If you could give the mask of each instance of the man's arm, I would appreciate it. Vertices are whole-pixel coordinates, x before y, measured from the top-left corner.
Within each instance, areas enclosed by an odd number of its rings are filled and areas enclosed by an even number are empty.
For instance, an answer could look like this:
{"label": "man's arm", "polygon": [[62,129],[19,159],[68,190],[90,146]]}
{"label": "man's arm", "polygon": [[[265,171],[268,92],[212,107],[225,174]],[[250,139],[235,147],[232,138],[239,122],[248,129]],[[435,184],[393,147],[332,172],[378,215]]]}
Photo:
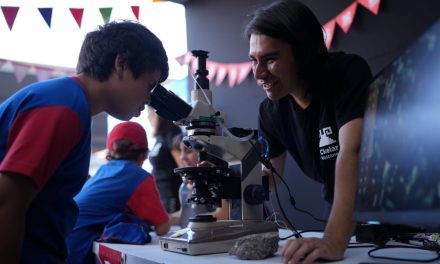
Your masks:
{"label": "man's arm", "polygon": [[358,176],[358,168],[359,156],[363,119],[359,118],[349,122],[342,127],[339,132],[340,150],[336,161],[334,199],[331,213],[325,231],[324,238],[333,241],[337,247],[341,259],[342,258],[346,247],[353,233],[355,225],[353,218]]}
{"label": "man's arm", "polygon": [[334,199],[331,213],[325,230],[323,239],[313,238],[307,238],[291,240],[285,246],[282,253],[285,263],[291,261],[296,264],[301,258],[305,257],[302,263],[311,263],[318,258],[322,258],[330,260],[337,260],[343,258],[346,247],[354,229],[353,213],[354,209],[358,174],[358,159],[360,147],[363,119],[358,118],[349,122],[342,126],[339,132],[339,138],[340,150],[336,161]]}
{"label": "man's arm", "polygon": [[28,207],[38,192],[36,188],[25,176],[7,173],[0,173],[0,259],[5,263],[19,263],[25,224],[25,218]]}

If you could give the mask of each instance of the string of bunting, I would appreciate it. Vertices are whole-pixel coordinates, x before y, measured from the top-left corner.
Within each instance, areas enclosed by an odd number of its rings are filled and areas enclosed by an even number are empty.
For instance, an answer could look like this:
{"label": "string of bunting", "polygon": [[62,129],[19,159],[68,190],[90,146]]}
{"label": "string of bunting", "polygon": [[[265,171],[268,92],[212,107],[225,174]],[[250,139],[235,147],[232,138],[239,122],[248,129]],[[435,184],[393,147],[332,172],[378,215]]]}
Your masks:
{"label": "string of bunting", "polygon": [[15,61],[10,60],[0,59],[0,72],[13,72],[16,78],[17,83],[21,83],[26,76],[30,74],[35,74],[38,81],[46,80],[54,77],[69,76],[73,75],[76,73],[75,69],[69,68],[56,67],[52,67],[41,65],[21,62]]}
{"label": "string of bunting", "polygon": [[[21,7],[15,6],[0,6],[5,19],[8,26],[11,31],[15,21]],[[39,12],[49,28],[51,28],[52,20],[53,8],[49,7],[40,7],[42,8],[37,8]],[[81,27],[82,21],[85,9],[86,8],[69,8],[70,13],[77,24],[80,29]],[[106,23],[110,21],[111,14],[113,9],[112,7],[103,7],[98,9],[99,10],[103,19],[104,23]],[[130,7],[136,20],[139,21],[140,6],[134,5]],[[161,0],[152,0],[152,2],[165,2],[167,1]]]}
{"label": "string of bunting", "polygon": [[[356,14],[358,3],[376,15],[378,14],[380,4],[381,0],[356,0],[335,17],[323,25],[323,32],[327,48],[330,49],[336,26],[336,24],[342,29],[344,33],[348,32],[354,20]],[[228,78],[228,83],[231,88],[241,84],[247,77],[250,74],[252,66],[251,62],[233,63],[224,63],[208,60],[207,59],[206,66],[209,73],[208,78],[212,81],[215,77],[215,82],[216,86],[220,86],[227,76]],[[194,73],[197,66],[197,60],[191,55],[190,51],[176,58],[176,60],[182,65],[186,64],[190,66]]]}
{"label": "string of bunting", "polygon": [[[358,3],[376,15],[378,14],[380,4],[382,0],[356,0],[335,17],[323,25],[323,32],[327,48],[330,49],[336,27],[336,23],[342,29],[344,33],[348,32],[354,20],[356,14]],[[250,72],[252,67],[251,62],[233,63],[223,63],[207,60],[206,65],[209,72],[208,78],[212,81],[215,77],[215,85],[219,87],[228,76],[228,83],[231,88],[240,84],[246,79]],[[42,66],[27,63],[5,60],[0,59],[0,71],[4,66],[9,64],[9,66],[15,74],[18,83],[22,81],[28,72],[35,72],[38,80],[44,80],[56,76],[60,76],[74,74],[75,70]],[[2,11],[9,29],[12,30],[14,22],[21,7],[1,6]],[[196,59],[188,52],[175,59],[182,65],[186,64],[191,66],[193,73],[196,67]],[[51,27],[53,8],[37,8],[49,28]],[[84,12],[84,8],[70,8],[70,11],[80,29]],[[105,23],[109,22],[112,11],[112,7],[104,7],[99,9]],[[130,6],[134,16],[139,21],[139,6]],[[154,2],[165,2],[162,0],[151,0]]]}

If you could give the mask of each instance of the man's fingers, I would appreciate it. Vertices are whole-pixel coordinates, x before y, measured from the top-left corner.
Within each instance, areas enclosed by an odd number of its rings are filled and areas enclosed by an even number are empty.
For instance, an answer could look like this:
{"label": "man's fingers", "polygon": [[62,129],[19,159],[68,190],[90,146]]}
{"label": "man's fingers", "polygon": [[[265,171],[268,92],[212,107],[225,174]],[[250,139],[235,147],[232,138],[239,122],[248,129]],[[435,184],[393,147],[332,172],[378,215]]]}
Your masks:
{"label": "man's fingers", "polygon": [[321,251],[319,247],[317,247],[307,255],[304,259],[302,263],[305,264],[313,263],[316,260],[321,257]]}
{"label": "man's fingers", "polygon": [[288,240],[282,251],[282,256],[284,260],[283,263],[287,263],[292,257],[294,253],[295,253],[299,246],[300,245],[297,240],[299,240],[300,239],[297,239],[293,240]]}
{"label": "man's fingers", "polygon": [[282,251],[283,263],[298,263],[302,260],[302,263],[311,263],[315,260],[319,258],[322,251],[320,248],[320,240],[313,238],[300,238],[302,239],[289,240],[286,244]]}

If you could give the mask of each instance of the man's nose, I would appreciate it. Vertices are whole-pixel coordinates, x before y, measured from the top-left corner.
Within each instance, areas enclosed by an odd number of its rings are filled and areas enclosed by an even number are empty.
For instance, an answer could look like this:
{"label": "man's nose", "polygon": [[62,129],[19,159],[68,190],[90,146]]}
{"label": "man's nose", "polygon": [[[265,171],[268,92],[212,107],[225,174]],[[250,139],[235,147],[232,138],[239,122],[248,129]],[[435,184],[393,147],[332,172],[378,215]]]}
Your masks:
{"label": "man's nose", "polygon": [[257,80],[261,80],[266,78],[267,76],[267,68],[263,65],[261,63],[257,63],[256,65],[255,63],[253,70],[254,74],[254,78]]}

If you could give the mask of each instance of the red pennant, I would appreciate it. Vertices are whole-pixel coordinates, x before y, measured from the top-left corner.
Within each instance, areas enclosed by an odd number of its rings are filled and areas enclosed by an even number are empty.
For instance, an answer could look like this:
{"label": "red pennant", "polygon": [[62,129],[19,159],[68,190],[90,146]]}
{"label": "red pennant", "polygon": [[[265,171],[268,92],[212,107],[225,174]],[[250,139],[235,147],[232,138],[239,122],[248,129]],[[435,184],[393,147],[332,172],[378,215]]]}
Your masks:
{"label": "red pennant", "polygon": [[215,81],[216,86],[218,86],[222,83],[228,72],[228,66],[226,64],[218,63],[218,65],[216,75],[216,83]]}
{"label": "red pennant", "polygon": [[207,60],[206,63],[206,67],[208,71],[208,75],[207,78],[211,81],[215,75],[216,73],[217,67],[218,67],[216,62],[211,61]]}
{"label": "red pennant", "polygon": [[250,72],[252,68],[252,63],[250,62],[243,62],[245,63],[240,63],[239,70],[236,82],[236,85],[239,85],[246,79]]}
{"label": "red pennant", "polygon": [[139,6],[131,6],[132,11],[137,20],[138,22],[139,20]]}
{"label": "red pennant", "polygon": [[28,72],[31,67],[30,65],[20,63],[12,62],[12,64],[14,68],[14,72],[17,82],[18,83],[19,83],[24,79]]}
{"label": "red pennant", "polygon": [[334,34],[335,26],[335,20],[332,19],[323,26],[324,32],[323,30],[325,42],[327,49],[331,49],[330,48]]}
{"label": "red pennant", "polygon": [[355,2],[352,4],[343,11],[336,17],[336,21],[345,33],[347,33],[350,28],[355,16],[357,6],[357,2]]}
{"label": "red pennant", "polygon": [[381,0],[357,0],[358,3],[362,5],[376,15],[378,14],[378,12]]}
{"label": "red pennant", "polygon": [[13,25],[15,21],[15,19],[19,10],[19,7],[15,7],[3,6],[1,8],[7,23],[10,30],[12,30]]}
{"label": "red pennant", "polygon": [[81,27],[82,19],[84,10],[83,8],[70,8],[70,10],[73,16],[79,27],[80,29]]}

